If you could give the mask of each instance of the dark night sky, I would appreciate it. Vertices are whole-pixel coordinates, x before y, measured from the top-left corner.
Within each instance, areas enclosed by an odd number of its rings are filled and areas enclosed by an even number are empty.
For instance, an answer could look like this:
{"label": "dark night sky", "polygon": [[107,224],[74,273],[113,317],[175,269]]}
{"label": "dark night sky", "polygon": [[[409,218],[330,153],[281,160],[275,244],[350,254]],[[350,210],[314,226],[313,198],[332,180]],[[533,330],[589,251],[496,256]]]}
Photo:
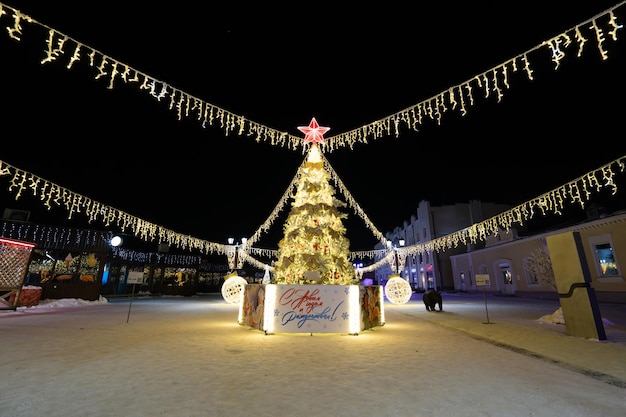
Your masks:
{"label": "dark night sky", "polygon": [[[374,225],[384,233],[408,220],[423,199],[439,204],[479,200],[518,205],[626,154],[623,132],[626,85],[626,31],[620,29],[617,42],[604,35],[609,59],[602,60],[590,31],[582,58],[575,58],[575,44],[566,49],[567,57],[555,71],[547,47],[535,49],[539,44],[621,3],[616,1],[446,2],[385,2],[375,6],[293,2],[281,7],[255,1],[252,6],[230,1],[227,5],[193,1],[161,2],[113,2],[13,1],[2,2],[98,51],[205,101],[263,125],[298,136],[297,126],[307,125],[312,118],[331,128],[326,137],[355,129],[419,103],[527,51],[535,74],[532,82],[521,71],[511,75],[510,85],[501,102],[480,95],[465,117],[456,112],[446,112],[440,125],[427,121],[416,134],[404,128],[398,137],[388,136],[325,154],[329,162]],[[178,122],[175,112],[133,84],[108,89],[106,81],[95,79],[96,71],[83,60],[68,71],[66,55],[53,63],[41,65],[48,30],[24,21],[22,41],[11,40],[4,28],[13,24],[9,13],[0,17],[0,95],[2,99],[0,160],[100,202],[175,231],[216,242],[252,235],[270,214],[291,181],[304,157],[302,152],[257,142],[252,138],[224,134],[219,127],[204,128],[192,117]],[[33,222],[49,223],[65,216],[63,210],[41,215],[41,202],[27,197],[14,201],[4,178],[0,195],[0,207],[31,208]],[[347,225],[352,250],[370,250],[377,241],[350,210]],[[283,226],[281,222],[257,246],[275,248]],[[614,10],[620,24],[626,23],[626,5]]]}

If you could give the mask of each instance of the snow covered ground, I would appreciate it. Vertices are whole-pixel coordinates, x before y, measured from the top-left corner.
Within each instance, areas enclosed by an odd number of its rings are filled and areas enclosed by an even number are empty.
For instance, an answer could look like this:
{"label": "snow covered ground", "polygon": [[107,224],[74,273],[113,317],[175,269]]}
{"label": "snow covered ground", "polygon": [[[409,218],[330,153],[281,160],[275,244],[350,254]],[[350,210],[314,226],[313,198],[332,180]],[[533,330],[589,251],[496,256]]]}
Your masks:
{"label": "snow covered ground", "polygon": [[[464,297],[444,294],[444,312],[427,312],[417,294],[406,305],[385,304],[386,324],[357,335],[268,334],[237,324],[238,307],[224,301],[220,294],[203,294],[192,297],[144,297],[87,302],[80,300],[44,300],[37,306],[0,312],[2,343],[0,417],[62,416],[127,417],[186,416],[466,416],[623,416],[626,394],[626,344],[588,340],[565,335],[557,301],[491,299],[485,303],[481,297]],[[601,367],[601,362],[618,376]],[[532,351],[545,351],[545,357]],[[569,363],[579,357],[580,363]]]}

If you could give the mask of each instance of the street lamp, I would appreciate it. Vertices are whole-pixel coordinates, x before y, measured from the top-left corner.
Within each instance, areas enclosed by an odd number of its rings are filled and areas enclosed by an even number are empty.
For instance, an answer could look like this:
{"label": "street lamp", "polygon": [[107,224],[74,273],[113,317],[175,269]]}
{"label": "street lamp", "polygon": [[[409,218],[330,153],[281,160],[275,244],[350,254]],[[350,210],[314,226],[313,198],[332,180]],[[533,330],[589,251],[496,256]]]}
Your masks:
{"label": "street lamp", "polygon": [[[400,274],[401,274],[400,268],[401,269],[400,263],[402,263],[402,268],[403,270],[404,262],[405,261],[403,258],[402,262],[400,262],[400,258],[398,254],[398,249],[396,246],[395,250],[396,254],[396,259],[397,273]],[[398,241],[400,247],[404,247],[405,243],[405,240],[401,238]]]}
{"label": "street lamp", "polygon": [[[234,238],[228,237],[228,243],[230,246],[227,251],[227,256],[229,267],[232,273],[229,273],[226,277],[221,290],[223,298],[229,303],[234,304],[241,302],[245,287],[247,284],[247,280],[239,276],[238,270],[243,268],[242,267],[244,256],[238,255],[240,244],[235,242]],[[242,238],[241,246],[245,246],[247,242],[247,238]]]}
{"label": "street lamp", "polygon": [[[404,261],[403,259],[401,263],[400,261],[400,257],[398,253],[398,246],[394,245],[391,241],[388,240],[387,243],[388,247],[394,251],[394,261],[396,269],[395,273],[400,276],[401,275],[401,271],[400,270],[402,269],[400,264],[404,265]],[[405,239],[401,238],[397,240],[398,244],[400,247],[404,247],[405,243]]]}
{"label": "street lamp", "polygon": [[116,235],[110,239],[110,244],[112,247],[116,247],[120,246],[123,242],[122,236]]}
{"label": "street lamp", "polygon": [[229,266],[232,271],[236,272],[240,269],[242,269],[243,263],[243,257],[239,255],[239,250],[240,246],[245,246],[247,242],[247,238],[241,238],[241,245],[237,242],[236,244],[234,238],[230,237],[228,239],[228,244],[232,246],[232,248],[228,254]]}

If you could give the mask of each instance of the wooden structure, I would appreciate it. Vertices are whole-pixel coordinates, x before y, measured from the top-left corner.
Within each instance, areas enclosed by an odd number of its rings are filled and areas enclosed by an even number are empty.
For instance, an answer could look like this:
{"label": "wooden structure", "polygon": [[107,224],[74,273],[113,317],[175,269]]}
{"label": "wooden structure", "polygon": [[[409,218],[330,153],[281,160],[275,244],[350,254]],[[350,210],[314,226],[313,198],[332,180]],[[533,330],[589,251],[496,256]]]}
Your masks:
{"label": "wooden structure", "polygon": [[18,305],[23,284],[30,260],[32,250],[35,245],[31,243],[12,239],[0,238],[0,309],[9,310],[16,310]]}

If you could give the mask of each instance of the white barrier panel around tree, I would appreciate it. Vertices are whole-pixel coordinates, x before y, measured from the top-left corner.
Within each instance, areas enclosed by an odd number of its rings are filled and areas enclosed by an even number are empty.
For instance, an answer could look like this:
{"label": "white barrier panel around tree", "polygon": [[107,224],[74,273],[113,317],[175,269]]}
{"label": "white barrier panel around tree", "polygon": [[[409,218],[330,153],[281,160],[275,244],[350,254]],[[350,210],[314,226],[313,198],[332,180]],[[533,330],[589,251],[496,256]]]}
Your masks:
{"label": "white barrier panel around tree", "polygon": [[332,333],[357,334],[363,330],[378,326],[384,325],[384,305],[382,288],[378,286],[336,285],[295,285],[249,284],[245,287],[240,309],[239,323],[270,333]]}

